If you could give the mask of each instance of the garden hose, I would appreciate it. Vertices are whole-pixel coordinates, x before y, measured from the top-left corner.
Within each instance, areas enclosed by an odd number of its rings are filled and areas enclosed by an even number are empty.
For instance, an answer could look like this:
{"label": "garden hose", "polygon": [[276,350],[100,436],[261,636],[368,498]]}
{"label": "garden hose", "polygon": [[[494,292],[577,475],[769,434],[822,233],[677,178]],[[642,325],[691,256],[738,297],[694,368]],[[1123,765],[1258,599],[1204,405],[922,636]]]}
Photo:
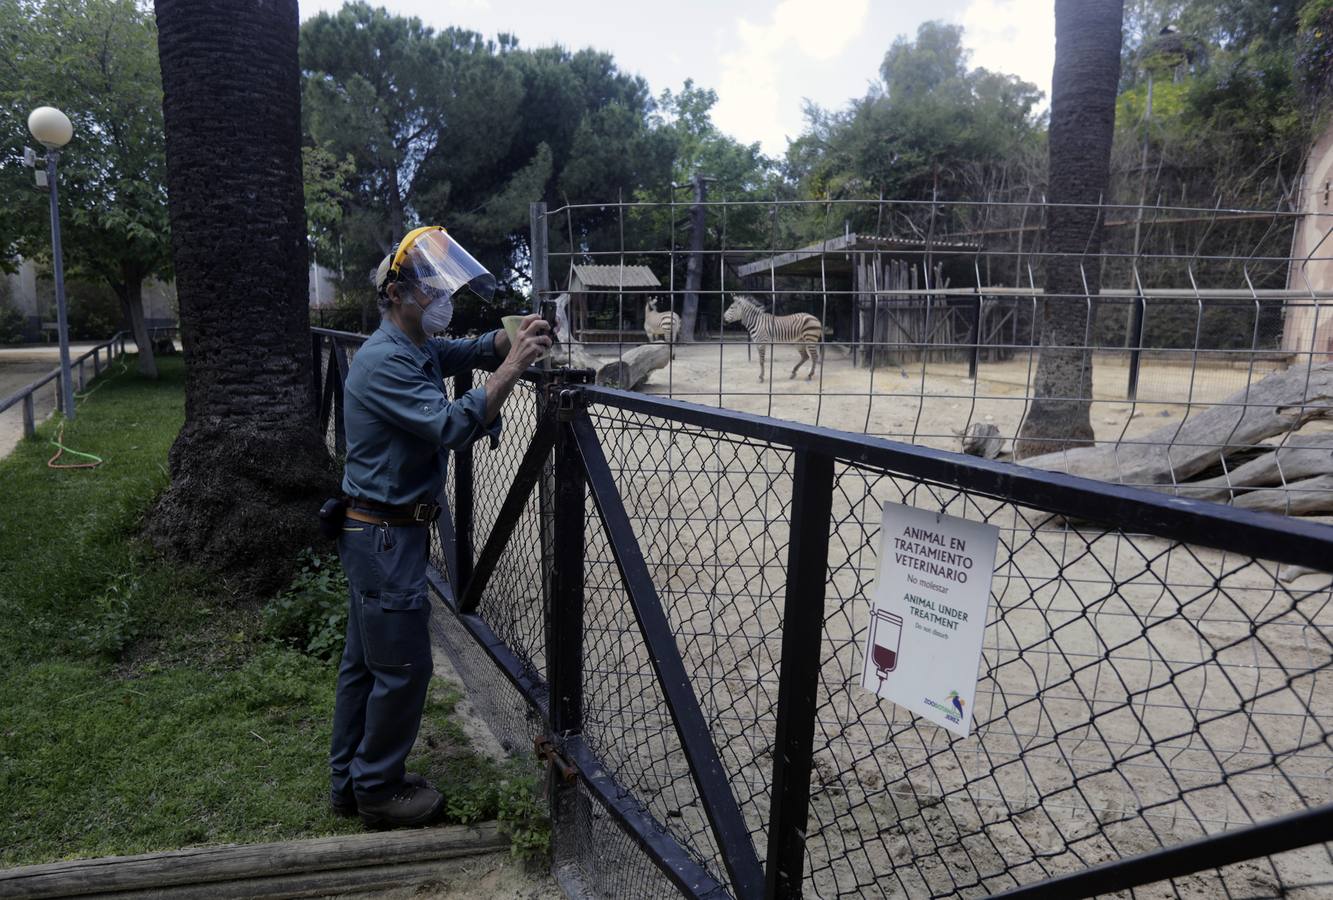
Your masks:
{"label": "garden hose", "polygon": [[[47,462],[47,467],[55,470],[80,469],[93,469],[103,464],[104,460],[96,455],[72,449],[63,444],[63,437],[65,422],[60,422],[56,438],[50,442],[57,448],[56,452]],[[105,384],[128,371],[122,355],[117,361],[120,367],[119,371],[100,381],[88,391],[74,394],[76,403],[80,403]],[[90,462],[56,464],[65,453],[88,460]]]}
{"label": "garden hose", "polygon": [[[65,469],[92,469],[103,464],[104,460],[98,456],[69,448],[62,443],[65,423],[61,422],[58,428],[57,437],[50,442],[57,448],[57,452],[47,461],[48,468],[60,470]],[[92,462],[56,464],[56,461],[65,453],[90,460]]]}

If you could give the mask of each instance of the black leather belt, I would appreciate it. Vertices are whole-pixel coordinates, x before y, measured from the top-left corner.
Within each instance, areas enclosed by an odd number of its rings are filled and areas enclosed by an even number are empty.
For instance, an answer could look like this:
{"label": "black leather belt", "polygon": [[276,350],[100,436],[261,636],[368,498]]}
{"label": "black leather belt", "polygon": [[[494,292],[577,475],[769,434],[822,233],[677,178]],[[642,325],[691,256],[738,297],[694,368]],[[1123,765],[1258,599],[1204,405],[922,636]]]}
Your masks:
{"label": "black leather belt", "polygon": [[[442,507],[436,503],[421,503],[402,505],[393,505],[383,504],[358,498],[349,498],[348,503],[348,517],[360,521],[374,523],[384,523],[392,526],[405,525],[428,525],[437,519]],[[361,515],[353,515],[354,511]]]}

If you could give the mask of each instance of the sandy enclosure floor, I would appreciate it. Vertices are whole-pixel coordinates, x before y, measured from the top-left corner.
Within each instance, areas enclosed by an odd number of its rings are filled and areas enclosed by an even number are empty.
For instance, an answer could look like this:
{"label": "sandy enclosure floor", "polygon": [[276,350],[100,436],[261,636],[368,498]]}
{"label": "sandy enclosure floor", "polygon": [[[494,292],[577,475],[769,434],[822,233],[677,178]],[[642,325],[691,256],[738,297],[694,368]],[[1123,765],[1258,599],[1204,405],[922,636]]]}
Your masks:
{"label": "sandy enclosure floor", "polygon": [[[973,896],[1330,801],[1333,769],[1333,599],[1327,574],[1280,582],[1275,564],[1125,531],[1102,531],[956,489],[837,465],[816,725],[807,889],[815,896]],[[593,406],[595,424],[731,782],[761,855],[769,817],[793,462],[791,452]],[[861,690],[858,683],[876,563],[880,507],[888,500],[995,524],[1001,533],[971,737],[960,740]],[[1025,364],[984,364],[975,384],[960,365],[875,372],[874,377],[833,356],[815,381],[759,386],[743,345],[681,348],[672,369],[655,373],[646,391],[952,449],[967,421],[994,421],[1010,436],[1022,416]],[[721,864],[605,536],[589,504],[585,697],[588,740],[652,813],[719,875]],[[1115,399],[1123,372],[1101,365],[1094,417],[1100,441],[1149,431],[1244,387],[1248,370],[1146,369],[1140,404]],[[537,557],[539,517],[534,499],[509,546],[524,549],[501,561],[481,610],[503,639],[544,670]],[[1262,895],[1295,887],[1317,896],[1333,886],[1333,861],[1322,847],[1234,867],[1142,892],[1142,896]],[[488,533],[534,421],[530,407],[510,412],[502,447],[477,451],[478,536]]]}
{"label": "sandy enclosure floor", "polygon": [[[976,381],[969,379],[965,362],[930,361],[878,366],[874,369],[853,365],[845,349],[828,344],[813,379],[806,379],[811,367],[806,363],[795,380],[788,377],[798,358],[795,348],[781,345],[768,355],[764,382],[758,380],[760,369],[757,350],[741,342],[681,345],[669,367],[652,373],[642,390],[649,393],[946,449],[958,449],[957,434],[978,421],[996,425],[1005,439],[1013,438],[1023,417],[1036,364],[1036,355],[1021,354],[1002,362],[980,362]],[[1097,354],[1094,361],[1092,421],[1098,441],[1138,437],[1215,403],[1278,370],[1273,361],[1238,359],[1198,359],[1187,353],[1167,359],[1146,358],[1141,366],[1137,403],[1125,400],[1129,366],[1125,354]],[[587,345],[596,356],[612,358],[634,345]]]}

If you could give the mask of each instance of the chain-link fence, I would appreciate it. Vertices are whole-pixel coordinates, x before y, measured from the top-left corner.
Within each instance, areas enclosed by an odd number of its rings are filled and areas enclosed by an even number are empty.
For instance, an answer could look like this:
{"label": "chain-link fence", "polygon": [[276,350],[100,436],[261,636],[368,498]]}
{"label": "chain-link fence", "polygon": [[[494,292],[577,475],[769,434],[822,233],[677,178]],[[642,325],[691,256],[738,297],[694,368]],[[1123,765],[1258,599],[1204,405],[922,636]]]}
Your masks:
{"label": "chain-link fence", "polygon": [[[1326,809],[1298,835],[1226,852],[1217,838],[1333,803],[1333,599],[1330,530],[1318,524],[1147,493],[1125,485],[1146,483],[1259,508],[1320,513],[1328,490],[1330,371],[1317,342],[1328,298],[1311,282],[1314,249],[1291,271],[1307,220],[1281,213],[1122,210],[1098,264],[1105,298],[1060,297],[1083,306],[1092,377],[1078,392],[1109,455],[1101,483],[1070,478],[1078,450],[1042,471],[955,454],[960,433],[988,423],[1008,441],[1033,402],[1039,339],[1042,207],[877,204],[835,239],[783,245],[812,206],[714,203],[705,211],[720,245],[704,249],[705,278],[675,240],[675,207],[615,204],[538,214],[533,281],[538,297],[562,300],[566,363],[625,362],[649,295],[676,311],[693,296],[697,331],[633,393],[577,384],[564,370],[538,372],[507,407],[502,442],[454,454],[433,570],[445,604],[435,626],[499,736],[516,750],[543,732],[553,745],[552,786],[557,864],[581,890],[600,896],[982,896],[1124,860],[1118,877],[1139,896],[1314,896],[1333,889]],[[1000,531],[970,735],[961,739],[860,687],[886,501],[990,524]],[[795,341],[730,339],[721,314],[741,291],[777,314],[817,308],[824,334],[810,381],[782,381]],[[330,448],[341,451],[336,385],[351,353],[316,347]],[[1217,853],[1173,868],[1150,860],[1203,838]],[[1146,447],[1165,459],[1164,478],[1135,467]],[[539,253],[546,229],[569,250]],[[546,459],[539,475],[524,474],[527,454]],[[628,285],[643,266],[657,285]],[[1193,218],[1186,242],[1170,219]],[[750,245],[728,243],[742,224]]]}

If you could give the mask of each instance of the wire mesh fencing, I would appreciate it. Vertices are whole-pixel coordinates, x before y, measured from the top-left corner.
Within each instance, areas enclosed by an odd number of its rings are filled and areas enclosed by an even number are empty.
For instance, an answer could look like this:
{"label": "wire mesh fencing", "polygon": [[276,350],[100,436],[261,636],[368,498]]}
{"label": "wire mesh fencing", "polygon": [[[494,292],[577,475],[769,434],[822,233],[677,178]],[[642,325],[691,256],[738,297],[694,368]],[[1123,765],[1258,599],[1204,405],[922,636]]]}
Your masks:
{"label": "wire mesh fencing", "polygon": [[[606,366],[670,336],[674,352],[636,388],[649,393],[957,451],[972,432],[990,437],[974,446],[1006,456],[1039,397],[1075,406],[1109,456],[1122,481],[1163,489],[1208,479],[1208,499],[1251,503],[1251,507],[1302,514],[1333,512],[1332,487],[1270,459],[1264,471],[1233,474],[1234,465],[1285,447],[1333,451],[1327,416],[1333,405],[1333,256],[1327,239],[1333,216],[1311,211],[1107,205],[1088,217],[1102,224],[1101,248],[1072,256],[1049,249],[1043,227],[1052,207],[1041,202],[770,201],[747,198],[701,203],[705,247],[690,249],[690,203],[662,202],[572,204],[534,214],[535,293],[561,305],[566,362]],[[1310,374],[1276,386],[1289,413],[1253,429],[1198,418],[1209,410],[1244,419],[1273,398],[1259,387],[1274,376],[1299,370]],[[1180,446],[1212,448],[1202,464],[1133,472],[1143,455]],[[1072,359],[1078,372],[1053,384],[1039,384],[1043,340],[1049,353]],[[728,317],[739,296],[777,320],[767,332]],[[1065,453],[1042,461],[1043,467],[1090,475],[1087,458]],[[1049,273],[1058,266],[1074,270],[1078,290],[1048,290]],[[819,329],[798,335],[781,324],[791,316],[814,316]],[[811,333],[819,335],[813,361],[805,351]],[[1063,338],[1043,323],[1060,318]],[[660,326],[662,312],[679,317]]]}
{"label": "wire mesh fencing", "polygon": [[[1273,563],[1120,527],[1098,527],[994,496],[862,464],[839,462],[836,471],[819,680],[805,884],[809,896],[977,896],[1331,801],[1333,611],[1328,576],[1304,577],[1301,588],[1284,586]],[[753,841],[762,850],[768,838],[792,482],[792,449],[594,404],[592,415]],[[993,524],[1001,530],[972,736],[961,740],[860,688],[878,549],[880,511],[885,500]],[[721,879],[725,875],[609,553],[591,528],[588,548],[586,737],[652,815]],[[1333,884],[1333,858],[1320,847],[1182,880],[1164,891],[1204,892],[1221,883],[1230,895],[1258,896],[1269,890],[1315,889]]]}

